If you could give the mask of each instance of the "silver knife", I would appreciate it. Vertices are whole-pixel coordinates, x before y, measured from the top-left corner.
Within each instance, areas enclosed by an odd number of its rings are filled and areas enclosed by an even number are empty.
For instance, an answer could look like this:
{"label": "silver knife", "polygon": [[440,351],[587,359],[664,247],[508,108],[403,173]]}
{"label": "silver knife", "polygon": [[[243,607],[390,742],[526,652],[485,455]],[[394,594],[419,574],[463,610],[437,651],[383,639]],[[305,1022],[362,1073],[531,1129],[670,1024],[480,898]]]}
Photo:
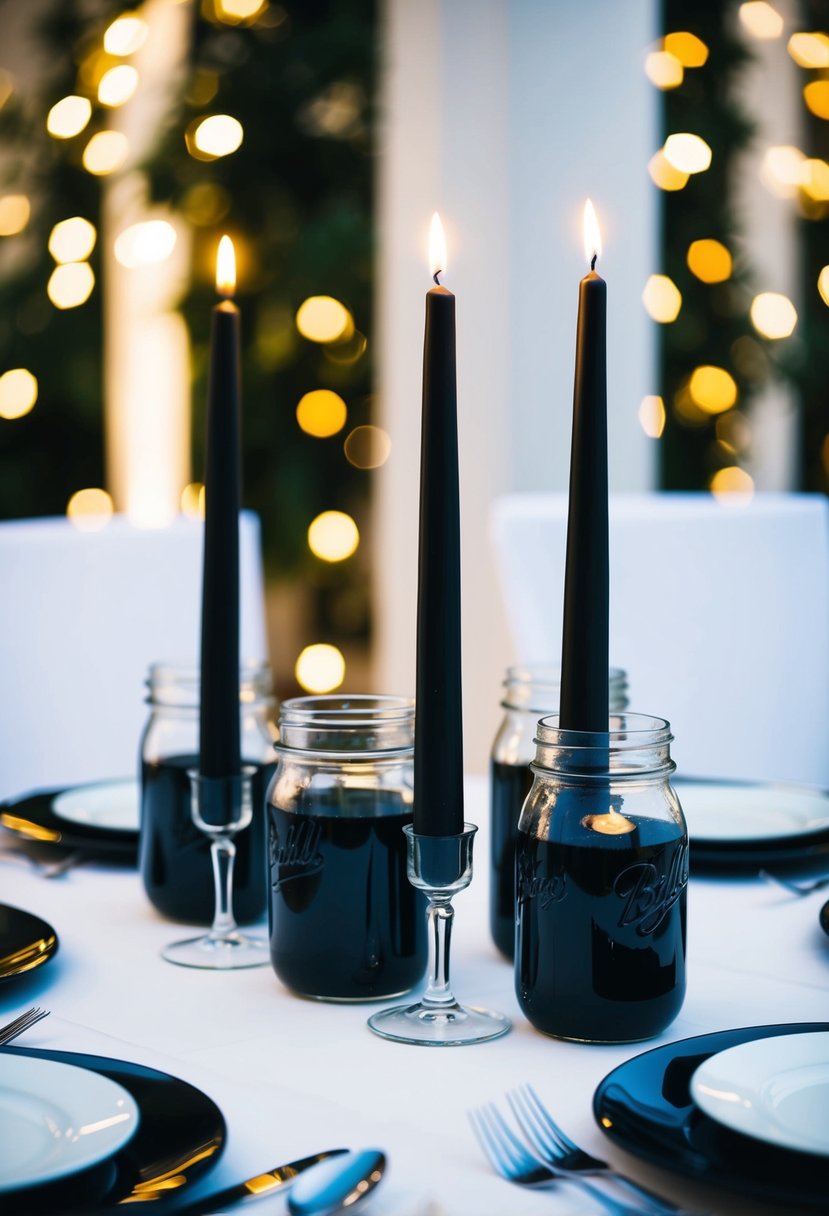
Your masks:
{"label": "silver knife", "polygon": [[[211,1195],[207,1195],[175,1208],[175,1216],[204,1216],[249,1197],[269,1194],[288,1183],[305,1170],[328,1158],[346,1153],[347,1149],[340,1148],[324,1151],[282,1165]],[[119,1205],[98,1214],[98,1216],[124,1216],[125,1205],[131,1205],[151,1199],[148,1193],[126,1195]],[[157,1192],[151,1198],[158,1199]],[[152,1211],[160,1210],[153,1205]]]}

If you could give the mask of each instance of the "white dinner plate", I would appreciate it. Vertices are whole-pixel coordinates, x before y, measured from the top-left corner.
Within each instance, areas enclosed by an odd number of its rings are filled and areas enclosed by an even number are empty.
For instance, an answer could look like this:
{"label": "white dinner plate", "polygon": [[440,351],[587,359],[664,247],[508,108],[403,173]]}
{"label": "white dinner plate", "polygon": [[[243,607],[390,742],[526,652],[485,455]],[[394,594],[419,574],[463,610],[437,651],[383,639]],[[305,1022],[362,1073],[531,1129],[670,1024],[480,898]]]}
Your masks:
{"label": "white dinner plate", "polygon": [[755,841],[800,837],[829,829],[829,795],[824,791],[789,785],[683,780],[677,777],[674,782],[688,825],[689,836],[692,842]]}
{"label": "white dinner plate", "polygon": [[120,779],[75,787],[59,794],[53,799],[52,810],[57,817],[71,822],[112,831],[137,832],[139,828],[139,791],[138,782],[132,779]]}
{"label": "white dinner plate", "polygon": [[711,1056],[694,1072],[691,1082],[691,1095],[695,1104],[708,1116],[733,1130],[777,1146],[829,1157],[829,1032],[812,1032],[753,1040]]}
{"label": "white dinner plate", "polygon": [[2,1053],[0,1057],[0,1193],[54,1181],[93,1166],[113,1155],[132,1137],[138,1127],[139,1113],[135,1100],[121,1085],[90,1070],[52,1061]]}

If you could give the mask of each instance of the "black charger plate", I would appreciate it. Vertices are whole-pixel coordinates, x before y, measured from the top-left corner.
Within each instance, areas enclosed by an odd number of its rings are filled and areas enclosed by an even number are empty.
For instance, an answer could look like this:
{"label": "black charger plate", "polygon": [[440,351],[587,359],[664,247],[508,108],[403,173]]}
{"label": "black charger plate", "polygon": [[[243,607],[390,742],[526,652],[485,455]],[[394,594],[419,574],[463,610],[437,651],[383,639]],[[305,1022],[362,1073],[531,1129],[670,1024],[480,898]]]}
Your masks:
{"label": "black charger plate", "polygon": [[68,848],[82,850],[86,855],[137,864],[139,836],[138,831],[115,830],[68,820],[55,814],[53,808],[55,798],[77,787],[71,786],[31,792],[0,803],[0,825],[20,840],[33,845],[56,846],[60,849]]}
{"label": "black charger plate", "polygon": [[52,926],[34,914],[6,904],[0,904],[0,982],[6,982],[27,974],[46,963],[54,956],[58,948],[58,937]]}
{"label": "black charger plate", "polygon": [[220,1110],[209,1097],[188,1083],[143,1065],[92,1055],[52,1050],[7,1047],[2,1052],[56,1061],[92,1070],[122,1085],[136,1100],[141,1116],[135,1136],[109,1161],[59,1182],[2,1196],[3,1215],[47,1213],[89,1212],[123,1202],[143,1203],[182,1193],[217,1162],[226,1142],[226,1125]]}
{"label": "black charger plate", "polygon": [[641,1054],[616,1068],[600,1083],[593,1100],[594,1115],[601,1129],[619,1147],[661,1167],[768,1201],[826,1211],[829,1192],[829,1162],[826,1158],[779,1148],[726,1129],[699,1110],[690,1099],[690,1079],[697,1067],[712,1055],[742,1043],[768,1037],[829,1030],[829,1022],[748,1027],[699,1036],[666,1045]]}

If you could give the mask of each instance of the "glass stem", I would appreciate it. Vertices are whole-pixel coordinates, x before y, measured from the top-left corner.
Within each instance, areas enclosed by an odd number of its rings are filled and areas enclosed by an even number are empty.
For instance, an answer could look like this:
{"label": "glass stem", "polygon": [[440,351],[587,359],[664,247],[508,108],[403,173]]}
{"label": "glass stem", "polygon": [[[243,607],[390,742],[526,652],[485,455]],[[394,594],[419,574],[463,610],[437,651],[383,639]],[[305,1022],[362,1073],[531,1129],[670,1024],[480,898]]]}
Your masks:
{"label": "glass stem", "polygon": [[448,1007],[457,1004],[450,987],[449,972],[451,933],[454,912],[450,897],[431,895],[427,914],[430,932],[430,951],[428,984],[422,998],[422,1004],[426,1006]]}
{"label": "glass stem", "polygon": [[235,845],[230,835],[215,835],[211,842],[211,855],[214,881],[215,903],[214,917],[210,932],[210,938],[226,937],[237,929],[232,908],[233,874],[236,851]]}

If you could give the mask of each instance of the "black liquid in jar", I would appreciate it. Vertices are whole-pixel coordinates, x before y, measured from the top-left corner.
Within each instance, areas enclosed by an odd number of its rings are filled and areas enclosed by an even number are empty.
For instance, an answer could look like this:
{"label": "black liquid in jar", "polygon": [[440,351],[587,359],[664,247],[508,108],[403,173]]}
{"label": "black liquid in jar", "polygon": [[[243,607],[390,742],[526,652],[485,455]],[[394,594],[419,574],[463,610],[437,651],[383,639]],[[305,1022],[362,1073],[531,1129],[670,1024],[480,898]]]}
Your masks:
{"label": "black liquid in jar", "polygon": [[514,958],[515,935],[515,853],[521,809],[533,782],[533,773],[528,764],[509,764],[492,761],[490,772],[491,824],[490,861],[490,930],[495,946],[510,960]]}
{"label": "black liquid in jar", "polygon": [[516,945],[516,990],[520,1006],[532,1024],[545,1033],[562,1038],[599,1042],[625,1042],[653,1037],[669,1025],[681,1007],[685,991],[686,897],[688,865],[687,838],[674,824],[628,816],[637,830],[626,834],[601,837],[580,826],[575,830],[573,842],[541,841],[519,831],[516,855],[516,878],[519,894]]}
{"label": "black liquid in jar", "polygon": [[[209,837],[193,824],[191,784],[187,770],[198,769],[198,754],[165,757],[159,762],[143,762],[139,867],[146,892],[153,905],[167,918],[208,926],[213,921],[215,900]],[[267,874],[265,828],[265,804],[267,788],[276,765],[251,763],[253,819],[249,827],[238,832],[233,838],[236,848],[233,888],[233,912],[238,923],[243,924],[257,920],[265,910],[267,899]]]}
{"label": "black liquid in jar", "polygon": [[388,806],[380,805],[370,793],[361,801],[357,790],[349,801],[348,813],[326,814],[322,799],[315,806],[313,815],[269,807],[270,913],[270,945],[273,968],[281,981],[298,994],[333,1000],[372,1000],[402,994],[420,982],[427,964],[426,900],[407,879],[405,826],[412,823],[411,808],[401,811],[397,799]]}

